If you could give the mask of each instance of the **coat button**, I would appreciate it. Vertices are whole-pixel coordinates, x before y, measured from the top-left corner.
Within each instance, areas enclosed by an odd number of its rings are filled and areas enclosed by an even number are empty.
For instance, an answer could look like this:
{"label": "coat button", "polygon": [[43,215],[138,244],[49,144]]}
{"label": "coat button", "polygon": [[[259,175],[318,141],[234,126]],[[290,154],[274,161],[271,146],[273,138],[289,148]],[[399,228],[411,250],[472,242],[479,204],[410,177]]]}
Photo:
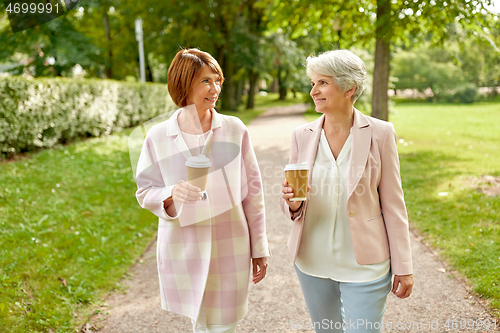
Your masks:
{"label": "coat button", "polygon": [[348,217],[354,217],[355,215],[355,211],[351,210],[348,215],[350,216]]}

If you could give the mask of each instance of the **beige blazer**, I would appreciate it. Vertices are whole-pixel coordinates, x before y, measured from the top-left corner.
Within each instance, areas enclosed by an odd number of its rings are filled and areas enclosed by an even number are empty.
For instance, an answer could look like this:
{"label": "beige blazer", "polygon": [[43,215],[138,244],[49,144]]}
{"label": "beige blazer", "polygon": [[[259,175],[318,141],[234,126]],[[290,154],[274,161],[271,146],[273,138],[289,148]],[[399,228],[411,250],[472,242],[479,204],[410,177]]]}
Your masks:
{"label": "beige blazer", "polygon": [[[412,274],[412,263],[408,220],[401,183],[399,160],[396,143],[397,138],[394,128],[391,123],[366,116],[355,109],[352,133],[352,147],[349,168],[347,211],[356,261],[361,265],[378,263],[390,257],[392,273],[396,275]],[[307,162],[310,168],[309,181],[310,184],[321,132],[325,116],[323,114],[318,120],[294,129],[292,137],[289,163],[298,163]],[[289,252],[295,262],[300,245],[303,226],[307,212],[307,200],[297,212],[291,212],[285,200],[280,197],[280,204],[284,214],[294,222],[288,242]]]}

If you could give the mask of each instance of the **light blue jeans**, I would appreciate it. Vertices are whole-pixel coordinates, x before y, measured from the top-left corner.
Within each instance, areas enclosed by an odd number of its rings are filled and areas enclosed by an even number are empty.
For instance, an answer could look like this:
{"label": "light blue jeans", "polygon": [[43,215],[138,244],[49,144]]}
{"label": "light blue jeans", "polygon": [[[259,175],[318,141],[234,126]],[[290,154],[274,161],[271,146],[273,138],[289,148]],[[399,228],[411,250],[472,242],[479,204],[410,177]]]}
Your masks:
{"label": "light blue jeans", "polygon": [[382,318],[385,311],[387,296],[391,289],[391,281],[392,275],[390,270],[384,277],[373,281],[362,283],[348,283],[335,281],[331,279],[314,277],[303,273],[295,266],[296,270],[311,319],[313,325],[316,333],[333,332],[340,333],[344,332],[349,333],[355,332],[372,333],[380,333],[382,326]]}

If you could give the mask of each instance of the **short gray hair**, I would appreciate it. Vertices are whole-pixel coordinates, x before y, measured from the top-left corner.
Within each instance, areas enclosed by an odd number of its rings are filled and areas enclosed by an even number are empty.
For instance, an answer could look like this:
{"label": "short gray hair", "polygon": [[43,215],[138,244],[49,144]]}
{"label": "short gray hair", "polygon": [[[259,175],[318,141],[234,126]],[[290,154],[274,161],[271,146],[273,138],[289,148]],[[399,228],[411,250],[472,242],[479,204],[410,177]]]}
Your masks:
{"label": "short gray hair", "polygon": [[317,56],[309,56],[307,59],[306,71],[308,76],[311,76],[311,72],[332,77],[335,82],[339,86],[340,90],[344,93],[356,86],[355,91],[351,98],[352,103],[356,101],[364,90],[364,83],[366,79],[366,69],[362,60],[352,52],[347,50],[335,50],[322,53]]}

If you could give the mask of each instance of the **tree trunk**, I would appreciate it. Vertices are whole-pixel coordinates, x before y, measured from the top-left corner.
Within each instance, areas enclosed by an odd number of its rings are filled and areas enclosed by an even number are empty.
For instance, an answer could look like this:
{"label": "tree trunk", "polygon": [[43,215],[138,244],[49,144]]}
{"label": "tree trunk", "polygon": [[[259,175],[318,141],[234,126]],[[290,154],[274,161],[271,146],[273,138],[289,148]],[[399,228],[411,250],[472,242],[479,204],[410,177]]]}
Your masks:
{"label": "tree trunk", "polygon": [[277,93],[279,90],[279,83],[277,79],[274,79],[269,87],[269,91],[272,93]]}
{"label": "tree trunk", "polygon": [[154,82],[151,68],[149,62],[147,54],[145,56],[145,60],[146,82]]}
{"label": "tree trunk", "polygon": [[109,21],[108,14],[108,7],[106,6],[104,7],[103,18],[103,22],[106,35],[108,52],[108,62],[105,68],[105,74],[108,79],[112,79],[112,70],[113,58],[111,40]]}
{"label": "tree trunk", "polygon": [[228,54],[225,54],[224,60],[222,65],[223,67],[223,71],[225,80],[223,86],[221,94],[221,110],[236,111],[236,104],[235,95],[236,89],[233,77],[234,71],[234,64],[231,58]]}
{"label": "tree trunk", "polygon": [[281,74],[283,74],[283,70],[279,67],[278,69],[278,73],[279,93],[279,100],[286,100],[287,91],[286,82],[288,77],[289,71],[287,70],[284,71],[284,75]]}
{"label": "tree trunk", "polygon": [[241,79],[237,81],[236,88],[236,107],[237,107],[241,104],[242,100],[244,83],[245,83],[245,79],[243,78],[241,78]]}
{"label": "tree trunk", "polygon": [[286,100],[287,92],[288,89],[285,87],[280,87],[279,90],[279,100]]}
{"label": "tree trunk", "polygon": [[371,116],[383,120],[388,120],[388,93],[390,66],[390,24],[391,20],[390,13],[390,0],[377,0],[377,17],[376,40],[375,61],[373,79],[372,110]]}
{"label": "tree trunk", "polygon": [[388,120],[388,90],[390,66],[390,44],[377,36],[375,56],[375,64],[373,78],[372,110],[371,116],[383,120]]}
{"label": "tree trunk", "polygon": [[248,97],[246,107],[246,109],[253,109],[255,105],[255,96],[257,85],[258,78],[259,76],[258,72],[254,70],[250,70],[248,74],[249,80],[249,86]]}

